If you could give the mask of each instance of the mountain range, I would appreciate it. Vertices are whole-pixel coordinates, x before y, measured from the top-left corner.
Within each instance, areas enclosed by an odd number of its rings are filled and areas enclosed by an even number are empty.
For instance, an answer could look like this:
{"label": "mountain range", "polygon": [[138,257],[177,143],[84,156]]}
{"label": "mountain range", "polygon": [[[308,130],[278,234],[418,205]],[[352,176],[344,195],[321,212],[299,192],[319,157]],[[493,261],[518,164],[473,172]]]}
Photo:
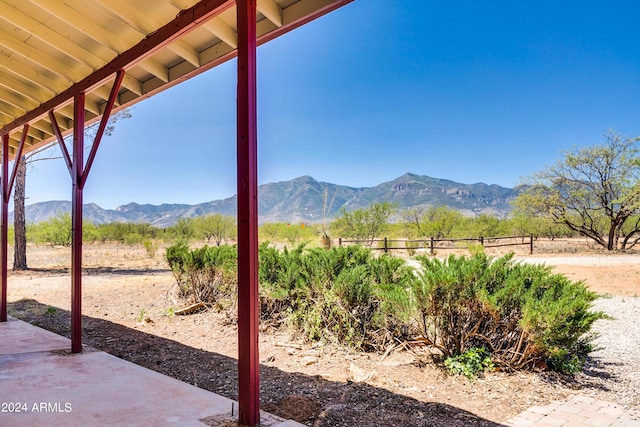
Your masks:
{"label": "mountain range", "polygon": [[[342,208],[349,210],[368,207],[371,203],[388,202],[395,204],[399,209],[418,208],[444,205],[472,217],[483,213],[504,218],[511,210],[510,201],[517,196],[518,190],[484,183],[464,184],[448,180],[408,173],[393,180],[371,187],[356,188],[318,181],[309,176],[303,176],[287,181],[259,185],[259,222],[296,222],[315,223],[323,221],[323,211],[327,219],[334,217]],[[115,222],[147,223],[160,228],[173,225],[181,218],[187,218],[210,214],[236,215],[237,195],[227,198],[194,205],[182,204],[168,204],[156,205],[131,203],[112,209],[104,209],[93,203],[85,204],[83,214],[85,220],[97,224]],[[39,223],[64,212],[70,212],[71,201],[48,201],[28,205],[25,209],[27,223]],[[13,211],[9,219],[13,222]]]}

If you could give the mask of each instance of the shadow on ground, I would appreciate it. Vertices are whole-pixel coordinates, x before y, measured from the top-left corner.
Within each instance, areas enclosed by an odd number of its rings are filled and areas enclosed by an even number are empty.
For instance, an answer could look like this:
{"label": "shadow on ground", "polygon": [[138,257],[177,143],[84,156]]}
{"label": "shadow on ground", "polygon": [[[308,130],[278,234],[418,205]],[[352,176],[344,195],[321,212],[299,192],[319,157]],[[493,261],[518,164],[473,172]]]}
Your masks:
{"label": "shadow on ground", "polygon": [[[83,267],[82,272],[87,275],[99,275],[104,274],[111,275],[134,276],[141,275],[166,273],[172,271],[168,268],[143,268],[133,269],[129,268],[125,269],[121,268],[105,267]],[[53,267],[49,268],[30,268],[27,270],[13,271],[13,274],[32,275],[63,275],[68,276],[72,270],[68,267]]]}
{"label": "shadow on ground", "polygon": [[[321,377],[287,372],[261,364],[261,399],[262,409],[287,419],[294,419],[313,427],[406,426],[498,426],[500,425],[453,406],[434,402],[424,402],[363,383],[329,381]],[[181,343],[120,325],[106,320],[83,316],[83,344],[109,353],[134,363],[232,399],[237,399],[237,361],[230,357],[186,346]],[[8,304],[10,315],[69,338],[70,312],[43,304],[33,299],[25,299]]]}

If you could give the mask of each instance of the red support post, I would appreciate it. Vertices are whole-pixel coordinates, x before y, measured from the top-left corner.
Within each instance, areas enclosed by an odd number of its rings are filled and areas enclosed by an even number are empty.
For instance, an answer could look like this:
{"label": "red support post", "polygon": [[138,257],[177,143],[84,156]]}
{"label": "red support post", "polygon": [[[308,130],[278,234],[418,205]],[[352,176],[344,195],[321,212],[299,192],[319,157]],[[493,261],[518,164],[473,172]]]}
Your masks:
{"label": "red support post", "polygon": [[82,91],[74,97],[74,119],[72,177],[72,244],[71,277],[72,282],[71,297],[71,353],[80,353],[82,349],[82,226],[82,213],[83,193],[82,180],[84,169],[84,153],[85,95]]}
{"label": "red support post", "polygon": [[10,200],[10,196],[17,171],[18,163],[21,159],[29,128],[29,124],[24,124],[21,139],[15,157],[15,164],[11,176],[9,176],[9,133],[2,136],[2,174],[1,193],[0,234],[0,247],[1,253],[0,270],[1,281],[0,308],[0,322],[7,322],[7,297],[8,277],[7,279],[8,263],[7,255],[8,247],[8,205]]}
{"label": "red support post", "polygon": [[238,56],[237,108],[237,183],[238,207],[238,372],[239,425],[256,426],[260,424],[259,403],[259,375],[258,330],[259,315],[258,298],[258,221],[257,138],[256,41],[256,0],[237,0]]}
{"label": "red support post", "polygon": [[10,193],[8,189],[8,181],[9,134],[2,135],[2,174],[1,178],[2,182],[1,186],[2,198],[1,219],[0,244],[2,253],[0,262],[1,274],[0,322],[7,322],[7,270],[8,266],[7,261],[8,237],[8,204],[9,198],[6,193]]}

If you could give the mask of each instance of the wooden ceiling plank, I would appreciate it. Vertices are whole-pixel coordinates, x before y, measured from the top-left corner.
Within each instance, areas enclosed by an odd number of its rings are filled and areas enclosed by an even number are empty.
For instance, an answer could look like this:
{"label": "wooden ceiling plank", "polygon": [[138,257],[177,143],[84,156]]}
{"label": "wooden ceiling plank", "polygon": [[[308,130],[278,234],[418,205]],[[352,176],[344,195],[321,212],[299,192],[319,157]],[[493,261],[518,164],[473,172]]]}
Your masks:
{"label": "wooden ceiling plank", "polygon": [[[59,19],[78,31],[87,35],[97,42],[98,42],[109,48],[116,54],[125,50],[128,46],[123,40],[118,37],[114,37],[113,33],[103,27],[89,16],[79,11],[77,6],[74,1],[67,0],[63,2],[56,3],[49,0],[30,0],[46,10],[47,10]],[[57,4],[60,7],[53,7]]]}
{"label": "wooden ceiling plank", "polygon": [[6,123],[11,121],[15,119],[16,118],[6,113],[1,109],[0,110],[0,123]]}
{"label": "wooden ceiling plank", "polygon": [[201,66],[199,53],[192,47],[186,43],[178,39],[177,41],[167,46],[170,50],[184,59],[193,65],[193,66],[197,67]]}
{"label": "wooden ceiling plank", "polygon": [[273,0],[257,0],[257,10],[261,13],[278,27],[283,27],[283,12],[281,7]]}
{"label": "wooden ceiling plank", "polygon": [[13,106],[20,109],[24,110],[25,112],[37,107],[38,103],[33,100],[29,98],[25,98],[22,94],[17,94],[13,91],[2,89],[4,88],[0,87],[0,99]]}
{"label": "wooden ceiling plank", "polygon": [[127,74],[125,74],[122,85],[124,87],[135,94],[142,97],[143,91],[142,83],[138,80],[134,78]]}
{"label": "wooden ceiling plank", "polygon": [[193,6],[194,1],[190,0],[170,0],[169,3],[174,6],[177,10],[183,10]]}
{"label": "wooden ceiling plank", "polygon": [[40,103],[54,95],[56,93],[43,86],[25,83],[19,76],[9,73],[0,73],[0,86],[3,86],[15,91],[25,97]]}
{"label": "wooden ceiling plank", "polygon": [[143,13],[139,9],[134,6],[135,2],[106,0],[97,0],[107,8],[111,10],[113,14],[117,16],[121,21],[137,31],[144,37],[154,31],[157,27],[157,23],[150,19]]}
{"label": "wooden ceiling plank", "polygon": [[57,76],[51,74],[47,75],[43,74],[42,70],[38,70],[12,58],[8,57],[4,55],[0,55],[0,68],[4,67],[5,68],[19,77],[30,82],[39,87],[61,92],[74,82],[61,77],[58,81]]}
{"label": "wooden ceiling plank", "polygon": [[37,140],[41,140],[45,137],[44,133],[40,130],[35,128],[31,125],[30,124],[29,129],[27,135],[33,139]]}
{"label": "wooden ceiling plank", "polygon": [[31,123],[31,128],[33,128],[38,130],[42,133],[43,137],[39,139],[46,139],[52,136],[53,136],[53,134],[50,126],[49,123],[43,120],[39,120],[41,121],[36,121]]}
{"label": "wooden ceiling plank", "polygon": [[9,116],[15,117],[19,117],[24,114],[28,111],[18,106],[15,106],[5,101],[4,99],[0,98],[0,110],[4,113]]}
{"label": "wooden ceiling plank", "polygon": [[9,6],[5,2],[0,2],[0,15],[5,21],[10,22],[48,45],[53,49],[93,69],[105,64],[108,59],[98,57],[92,52],[64,37],[57,32],[43,24],[24,14],[18,10]]}
{"label": "wooden ceiling plank", "polygon": [[100,115],[101,113],[99,104],[97,102],[87,99],[85,99],[85,109],[86,111],[95,115]]}
{"label": "wooden ceiling plank", "polygon": [[238,47],[238,43],[237,32],[223,21],[216,17],[207,22],[202,25],[202,27],[214,35],[228,45],[235,49]]}
{"label": "wooden ceiling plank", "polygon": [[27,43],[5,34],[0,41],[0,45],[4,46],[12,52],[12,57],[21,57],[27,62],[33,63],[34,66],[39,65],[58,75],[62,74],[70,77],[71,81],[76,81],[80,79],[85,75],[93,70],[83,64],[77,69],[58,61],[53,57],[45,54],[40,50],[35,48]]}
{"label": "wooden ceiling plank", "polygon": [[147,58],[137,64],[137,65],[153,75],[159,79],[166,83],[169,81],[169,72],[167,68],[159,62],[151,58]]}
{"label": "wooden ceiling plank", "polygon": [[94,89],[91,93],[91,95],[94,95],[98,97],[103,101],[104,101],[109,98],[110,91],[108,87],[104,86],[100,86],[100,87]]}

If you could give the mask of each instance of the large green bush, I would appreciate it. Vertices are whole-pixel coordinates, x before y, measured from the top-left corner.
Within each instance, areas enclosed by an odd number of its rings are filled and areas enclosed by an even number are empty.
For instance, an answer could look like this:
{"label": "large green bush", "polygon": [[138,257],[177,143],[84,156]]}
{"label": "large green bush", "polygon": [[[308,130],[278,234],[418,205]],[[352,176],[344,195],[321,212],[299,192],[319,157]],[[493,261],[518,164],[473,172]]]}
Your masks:
{"label": "large green bush", "polygon": [[580,282],[572,282],[562,275],[553,273],[548,266],[515,263],[510,255],[494,259],[484,254],[478,254],[472,257],[451,256],[443,261],[434,258],[418,257],[422,268],[412,290],[416,300],[415,312],[425,341],[441,350],[445,357],[460,355],[472,348],[487,348],[495,364],[508,369],[519,369],[547,364],[553,369],[566,371],[567,361],[582,360],[589,349],[589,331],[594,321],[604,317],[604,313],[590,311],[591,303],[597,297]]}
{"label": "large green bush", "polygon": [[301,245],[292,250],[286,249],[280,252],[263,244],[260,251],[260,272],[262,321],[285,321],[308,339],[335,342],[358,348],[369,349],[381,349],[393,339],[395,333],[401,329],[393,308],[393,301],[407,286],[413,274],[401,259],[388,256],[375,257],[369,249],[358,246],[307,249]]}
{"label": "large green bush", "polygon": [[237,276],[236,272],[237,258],[237,251],[235,246],[223,245],[214,247],[204,246],[197,249],[191,250],[183,243],[166,248],[166,257],[181,291],[181,296],[196,302],[201,302],[226,305],[227,303],[235,301]]}
{"label": "large green bush", "polygon": [[[490,355],[493,364],[504,369],[522,369],[547,366],[560,372],[574,372],[581,369],[584,358],[591,349],[589,331],[594,321],[604,317],[604,313],[591,311],[591,303],[597,297],[580,282],[572,282],[543,265],[532,265],[513,262],[512,255],[494,259],[482,253],[469,257],[451,256],[445,260],[417,256],[420,266],[416,272],[402,259],[386,255],[374,256],[372,250],[359,246],[325,248],[308,248],[303,245],[281,251],[264,244],[259,247],[260,322],[276,327],[286,325],[308,340],[332,342],[364,350],[383,350],[398,339],[417,338],[438,349],[449,364],[467,363],[468,355],[482,354],[482,365],[488,364],[485,355]],[[184,243],[167,248],[166,256],[184,296],[193,299],[227,306],[234,302],[237,289],[237,254],[235,246],[204,247],[192,250]]]}

